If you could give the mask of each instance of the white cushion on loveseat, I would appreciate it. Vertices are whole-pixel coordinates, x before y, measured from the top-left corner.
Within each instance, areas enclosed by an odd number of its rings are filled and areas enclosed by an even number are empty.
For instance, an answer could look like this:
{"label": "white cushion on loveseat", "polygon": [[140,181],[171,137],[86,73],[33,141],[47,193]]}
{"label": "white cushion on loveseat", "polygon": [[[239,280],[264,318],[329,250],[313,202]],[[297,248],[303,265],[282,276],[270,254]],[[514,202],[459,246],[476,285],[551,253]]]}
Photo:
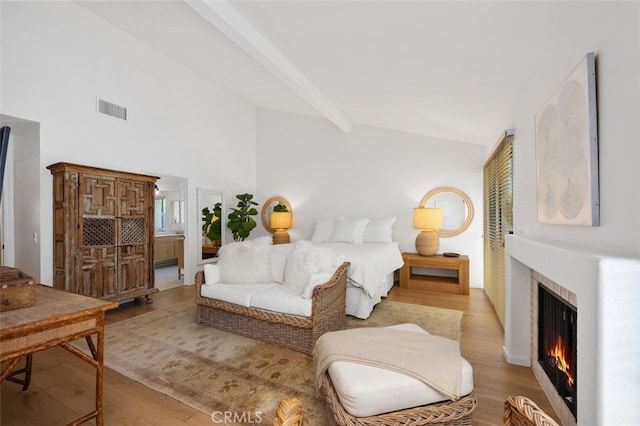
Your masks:
{"label": "white cushion on loveseat", "polygon": [[[347,362],[335,362],[328,367],[329,376],[342,405],[347,412],[356,417],[365,417],[433,403],[446,400],[447,397],[420,381],[408,376],[392,371],[366,365]],[[470,364],[462,357],[461,368],[461,384],[460,395],[467,395],[473,391],[473,372]],[[399,324],[388,328],[427,333],[424,329],[415,324]]]}
{"label": "white cushion on loveseat", "polygon": [[276,283],[266,284],[229,284],[220,283],[201,287],[201,296],[224,301],[235,304],[248,307],[251,306],[252,297],[256,294],[273,287],[278,287],[281,285]]}
{"label": "white cushion on loveseat", "polygon": [[292,294],[279,285],[276,285],[252,295],[251,300],[251,307],[287,314],[299,316],[310,317],[312,312],[312,299],[305,299],[298,295]]}

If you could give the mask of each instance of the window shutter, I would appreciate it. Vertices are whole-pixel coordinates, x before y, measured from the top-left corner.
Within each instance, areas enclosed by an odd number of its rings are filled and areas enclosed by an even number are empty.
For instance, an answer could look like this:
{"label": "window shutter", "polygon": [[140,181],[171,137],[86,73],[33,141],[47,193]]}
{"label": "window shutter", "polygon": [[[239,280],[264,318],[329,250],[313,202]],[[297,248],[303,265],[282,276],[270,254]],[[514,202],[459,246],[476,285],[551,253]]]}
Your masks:
{"label": "window shutter", "polygon": [[505,255],[504,244],[505,236],[513,230],[513,148],[512,143],[513,137],[505,132],[496,149],[485,163],[483,167],[484,227],[484,289],[487,296],[494,308],[501,323],[504,328],[505,272],[504,267]]}

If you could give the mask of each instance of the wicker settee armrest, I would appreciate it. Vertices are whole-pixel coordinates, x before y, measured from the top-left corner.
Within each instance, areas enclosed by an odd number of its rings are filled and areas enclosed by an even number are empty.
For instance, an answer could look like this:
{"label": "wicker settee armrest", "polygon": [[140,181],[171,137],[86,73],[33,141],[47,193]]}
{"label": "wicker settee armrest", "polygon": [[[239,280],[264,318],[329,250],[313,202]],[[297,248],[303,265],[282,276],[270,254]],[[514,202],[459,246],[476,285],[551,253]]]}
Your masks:
{"label": "wicker settee armrest", "polygon": [[315,287],[312,296],[312,321],[316,322],[321,321],[326,321],[337,318],[340,318],[343,324],[346,323],[346,293],[347,273],[350,263],[345,262],[337,268],[330,280],[326,283]]}
{"label": "wicker settee armrest", "polygon": [[204,283],[204,271],[197,271],[194,278],[195,280],[194,290],[194,294],[196,301],[201,298],[201,288]]}

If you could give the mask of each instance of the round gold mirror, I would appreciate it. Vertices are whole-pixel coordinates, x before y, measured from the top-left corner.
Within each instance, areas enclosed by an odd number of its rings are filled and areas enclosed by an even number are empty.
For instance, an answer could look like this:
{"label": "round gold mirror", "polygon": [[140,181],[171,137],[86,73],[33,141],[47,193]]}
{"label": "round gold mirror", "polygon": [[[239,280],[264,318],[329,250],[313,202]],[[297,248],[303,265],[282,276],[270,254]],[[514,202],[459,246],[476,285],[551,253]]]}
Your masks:
{"label": "round gold mirror", "polygon": [[467,194],[453,187],[440,187],[431,191],[424,196],[420,203],[419,207],[429,207],[442,208],[444,215],[443,226],[438,233],[439,237],[446,238],[458,235],[466,230],[471,224],[474,214],[473,204]]}
{"label": "round gold mirror", "polygon": [[271,219],[271,214],[274,210],[274,207],[280,203],[287,207],[287,211],[291,212],[292,211],[290,203],[285,199],[281,197],[276,196],[269,199],[264,203],[261,212],[261,220],[263,225],[266,230],[272,234],[277,230],[273,228],[272,229],[270,221]]}

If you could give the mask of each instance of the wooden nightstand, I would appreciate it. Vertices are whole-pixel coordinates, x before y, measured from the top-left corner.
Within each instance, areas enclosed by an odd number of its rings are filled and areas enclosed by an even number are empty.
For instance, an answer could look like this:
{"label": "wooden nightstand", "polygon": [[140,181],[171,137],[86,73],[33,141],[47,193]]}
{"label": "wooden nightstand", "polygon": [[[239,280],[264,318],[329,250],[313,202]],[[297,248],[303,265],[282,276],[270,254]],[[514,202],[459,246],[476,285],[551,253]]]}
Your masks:
{"label": "wooden nightstand", "polygon": [[[468,256],[464,255],[457,257],[446,257],[442,255],[424,256],[414,253],[402,253],[404,264],[400,271],[400,287],[406,288],[469,295],[469,261]],[[444,276],[421,274],[414,274],[412,270],[415,267],[445,270],[452,270],[457,271],[457,276]]]}

